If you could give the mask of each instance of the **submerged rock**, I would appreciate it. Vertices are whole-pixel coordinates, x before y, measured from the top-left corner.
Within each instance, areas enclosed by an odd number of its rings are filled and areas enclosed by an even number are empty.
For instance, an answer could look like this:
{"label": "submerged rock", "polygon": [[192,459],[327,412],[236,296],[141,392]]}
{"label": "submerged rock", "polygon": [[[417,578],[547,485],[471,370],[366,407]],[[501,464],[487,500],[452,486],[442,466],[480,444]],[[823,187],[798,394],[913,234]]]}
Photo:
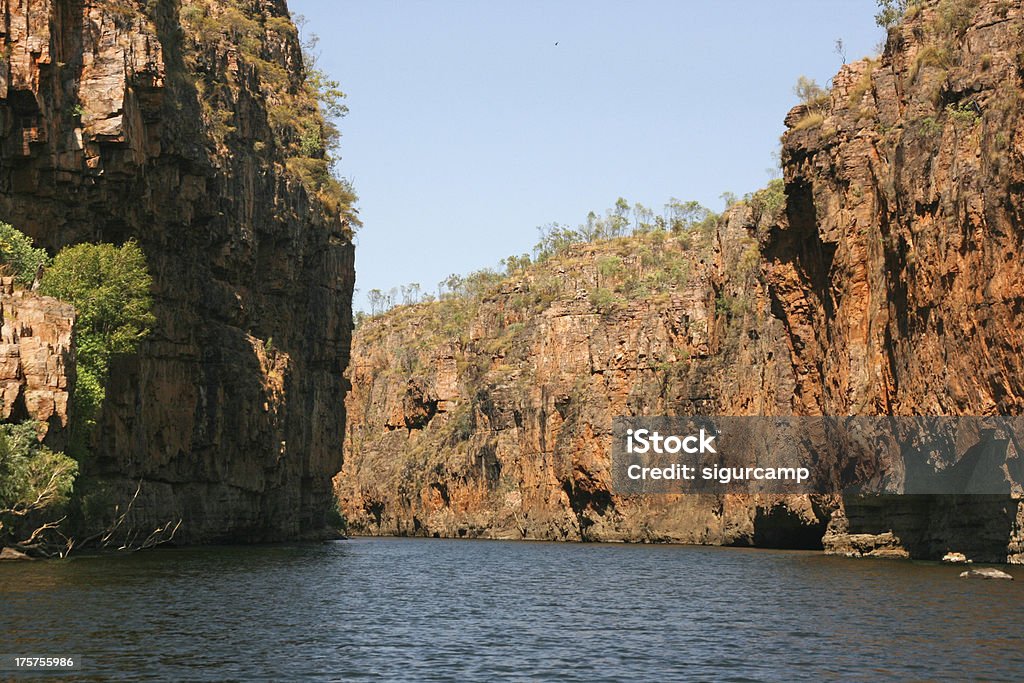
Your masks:
{"label": "submerged rock", "polygon": [[993,568],[978,568],[965,571],[960,574],[960,578],[1000,579],[1007,580],[1013,580],[1013,576],[1001,570]]}

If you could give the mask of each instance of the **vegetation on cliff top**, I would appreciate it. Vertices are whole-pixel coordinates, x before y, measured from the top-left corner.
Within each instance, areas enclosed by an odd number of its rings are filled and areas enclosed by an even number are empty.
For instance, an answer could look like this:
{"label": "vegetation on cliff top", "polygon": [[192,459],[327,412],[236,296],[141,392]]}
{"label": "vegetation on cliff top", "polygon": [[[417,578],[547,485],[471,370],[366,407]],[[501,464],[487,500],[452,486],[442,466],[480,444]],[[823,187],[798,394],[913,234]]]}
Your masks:
{"label": "vegetation on cliff top", "polygon": [[[330,211],[342,215],[350,226],[360,225],[354,207],[356,196],[350,183],[334,174],[341,135],[333,120],[346,115],[345,92],[316,64],[316,36],[302,43],[291,17],[273,14],[273,5],[230,0],[191,0],[182,4],[180,15],[189,47],[185,61],[199,96],[204,120],[214,145],[219,151],[243,142],[237,135],[239,109],[236,105],[241,82],[249,72],[256,76],[271,133],[272,140],[246,140],[257,153],[272,145],[288,170]],[[224,69],[223,57],[230,52],[238,61],[238,69]]]}
{"label": "vegetation on cliff top", "polygon": [[14,277],[17,283],[26,287],[32,284],[40,267],[45,265],[49,260],[46,250],[34,247],[31,239],[26,235],[7,223],[0,221],[0,269],[3,273]]}
{"label": "vegetation on cliff top", "polygon": [[[632,235],[643,262],[642,268],[619,281],[612,277],[621,287],[620,294],[627,298],[634,298],[668,283],[666,273],[675,272],[678,276],[681,266],[668,264],[674,246],[684,250],[698,250],[708,247],[718,215],[696,202],[670,198],[660,214],[640,203],[631,204],[621,197],[602,215],[590,211],[584,222],[574,227],[553,223],[538,228],[540,237],[532,252],[509,256],[501,261],[502,271],[485,268],[464,276],[452,274],[437,285],[437,295],[424,291],[419,283],[412,283],[386,292],[378,289],[368,292],[371,314],[357,313],[357,324],[401,305],[478,301],[499,288],[504,282],[519,279],[528,271],[535,275],[580,265],[581,245],[603,243],[618,244],[617,250],[629,254],[628,239]],[[539,289],[551,293],[561,285],[553,280],[546,285],[540,282]],[[602,267],[605,275],[613,275],[616,270],[608,260]],[[609,292],[601,292],[597,298],[607,300]]]}

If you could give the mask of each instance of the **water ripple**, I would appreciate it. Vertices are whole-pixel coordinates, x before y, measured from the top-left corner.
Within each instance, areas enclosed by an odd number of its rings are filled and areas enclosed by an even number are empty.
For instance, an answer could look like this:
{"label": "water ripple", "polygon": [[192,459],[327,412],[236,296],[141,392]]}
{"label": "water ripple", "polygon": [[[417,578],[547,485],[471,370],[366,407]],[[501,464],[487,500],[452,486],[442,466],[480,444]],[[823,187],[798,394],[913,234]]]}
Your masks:
{"label": "water ripple", "polygon": [[0,566],[0,651],[85,654],[84,680],[411,680],[442,681],[542,680],[593,681],[698,679],[732,681],[848,679],[1024,679],[1024,639],[1016,628],[1024,619],[1020,582],[959,581],[957,568],[925,563],[844,560],[810,553],[660,546],[623,546],[395,539],[359,539],[323,545],[191,549]]}

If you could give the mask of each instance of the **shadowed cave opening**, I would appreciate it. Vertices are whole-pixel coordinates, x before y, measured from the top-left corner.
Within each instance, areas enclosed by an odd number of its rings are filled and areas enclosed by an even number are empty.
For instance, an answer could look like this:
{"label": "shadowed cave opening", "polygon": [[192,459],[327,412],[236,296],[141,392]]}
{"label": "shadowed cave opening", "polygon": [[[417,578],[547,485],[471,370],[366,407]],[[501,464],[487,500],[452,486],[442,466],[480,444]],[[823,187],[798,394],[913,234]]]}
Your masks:
{"label": "shadowed cave opening", "polygon": [[823,550],[822,540],[827,527],[827,520],[819,519],[817,523],[810,523],[798,514],[784,505],[777,505],[770,508],[758,507],[754,521],[754,532],[753,543],[755,547],[764,548],[813,550]]}

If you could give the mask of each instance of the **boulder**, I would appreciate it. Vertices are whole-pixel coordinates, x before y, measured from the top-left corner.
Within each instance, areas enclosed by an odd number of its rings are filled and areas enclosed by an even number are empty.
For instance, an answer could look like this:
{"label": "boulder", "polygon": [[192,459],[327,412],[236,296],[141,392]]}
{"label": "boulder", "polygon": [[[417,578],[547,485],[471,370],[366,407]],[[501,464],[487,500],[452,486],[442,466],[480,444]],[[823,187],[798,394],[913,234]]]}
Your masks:
{"label": "boulder", "polygon": [[960,574],[960,578],[1000,579],[1007,580],[1013,580],[1013,576],[1001,570],[993,568],[978,568],[965,571]]}

